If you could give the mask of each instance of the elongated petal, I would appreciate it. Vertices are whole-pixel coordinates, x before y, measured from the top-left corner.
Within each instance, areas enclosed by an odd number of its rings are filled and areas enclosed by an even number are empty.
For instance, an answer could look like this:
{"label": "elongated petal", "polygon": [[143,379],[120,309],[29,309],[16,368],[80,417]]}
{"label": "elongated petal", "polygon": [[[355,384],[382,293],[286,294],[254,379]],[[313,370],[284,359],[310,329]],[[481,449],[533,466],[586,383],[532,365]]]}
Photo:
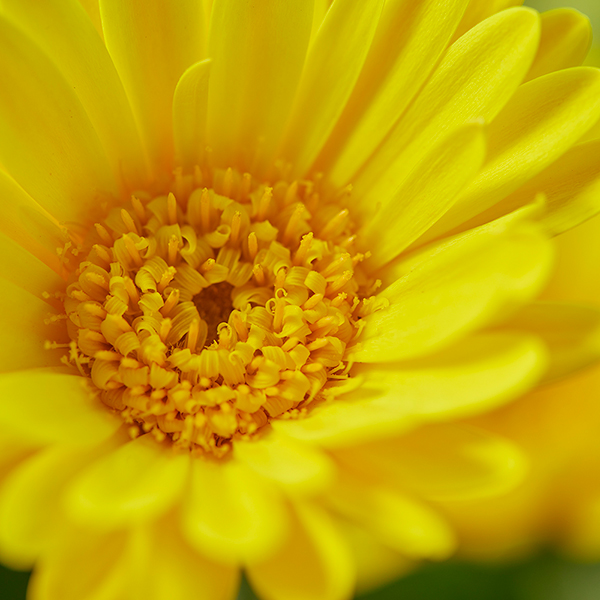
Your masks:
{"label": "elongated petal", "polygon": [[423,359],[400,363],[364,365],[355,369],[354,376],[360,380],[360,388],[339,397],[335,402],[316,407],[307,419],[275,423],[274,428],[294,437],[328,446],[344,445],[389,434],[399,433],[414,426],[415,422],[463,417],[488,411],[525,392],[538,382],[547,365],[545,348],[535,337],[515,333],[492,332],[469,337],[435,355]]}
{"label": "elongated petal", "polygon": [[100,13],[99,0],[78,0],[80,5],[83,7],[92,23],[96,29],[100,37],[103,39],[103,35],[101,17]]}
{"label": "elongated petal", "polygon": [[211,561],[200,554],[184,540],[175,521],[159,521],[154,528],[153,543],[148,552],[149,564],[145,566],[142,576],[145,586],[143,597],[147,600],[189,600],[197,596],[200,589],[203,600],[229,600],[234,598],[239,582],[239,569],[235,566],[229,566]]}
{"label": "elongated petal", "polygon": [[[45,342],[50,341],[61,343],[67,342],[65,331],[51,321],[58,316],[55,309],[39,297],[25,290],[16,283],[0,277],[1,292],[0,297],[0,310],[6,317],[0,330],[0,372],[9,372],[17,370],[60,366],[60,358],[65,352],[65,348],[51,350],[46,347]],[[44,266],[32,265],[26,262],[25,266],[33,266],[34,270],[27,272],[31,275],[35,272],[35,267],[43,272]],[[14,267],[19,264],[15,260]]]}
{"label": "elongated petal", "polygon": [[583,67],[579,67],[553,73],[521,86],[491,125],[488,132],[489,148],[486,163],[478,176],[465,191],[452,208],[428,233],[424,239],[430,239],[459,225],[504,198],[537,174],[568,150],[600,116],[600,70]]}
{"label": "elongated petal", "polygon": [[47,212],[8,175],[0,169],[0,195],[4,200],[0,205],[0,231],[42,261],[57,273],[60,269],[59,258],[56,250],[64,246],[65,240],[58,221]]}
{"label": "elongated petal", "polygon": [[14,178],[42,207],[59,220],[86,222],[91,206],[100,192],[116,192],[116,185],[102,145],[80,101],[72,88],[45,54],[2,16],[0,20],[0,124],[0,160],[6,169]]}
{"label": "elongated petal", "polygon": [[175,89],[173,103],[173,127],[176,161],[177,165],[188,169],[200,163],[201,153],[206,144],[206,126],[210,61],[207,59],[190,66],[181,77]]}
{"label": "elongated petal", "polygon": [[348,550],[328,515],[316,507],[304,505],[296,505],[293,526],[287,543],[272,559],[261,564],[249,566],[247,571],[250,582],[260,597],[266,600],[336,600],[350,597],[353,585],[353,568]]}
{"label": "elongated petal", "polygon": [[[32,443],[41,445],[55,443],[60,443],[76,445],[97,444],[114,434],[122,422],[108,413],[91,394],[85,384],[85,380],[79,376],[60,374],[43,370],[28,370],[0,375],[0,425],[6,430]],[[14,398],[19,398],[19,402],[15,402]]]}
{"label": "elongated petal", "polygon": [[58,543],[38,561],[28,589],[28,596],[33,600],[79,600],[90,598],[97,600],[113,600],[121,597],[125,590],[130,587],[129,579],[131,570],[127,554],[127,535],[123,532],[107,534],[99,534],[93,531],[83,531],[70,528],[61,535]]}
{"label": "elongated petal", "polygon": [[0,501],[0,554],[14,566],[30,567],[60,526],[62,517],[61,510],[62,491],[66,483],[90,458],[90,452],[82,453],[80,449],[58,447],[52,447],[38,453],[15,470],[3,485]]}
{"label": "elongated petal", "polygon": [[425,157],[406,181],[382,195],[378,211],[370,218],[360,232],[361,239],[372,254],[368,264],[375,269],[394,259],[425,231],[431,227],[452,205],[456,197],[475,176],[483,163],[485,154],[485,142],[482,124],[470,124],[459,129],[433,148],[431,153]]}
{"label": "elongated petal", "polygon": [[71,515],[81,521],[112,527],[143,521],[156,516],[167,510],[182,492],[189,466],[189,456],[176,454],[157,444],[154,439],[147,439],[143,436],[109,452],[85,469],[70,485],[66,495],[67,506]]}
{"label": "elongated petal", "polygon": [[539,77],[554,71],[581,65],[586,57],[592,42],[592,30],[590,20],[578,11],[570,8],[561,8],[541,13],[541,19],[542,32],[538,51],[530,70],[526,77],[526,81]]}
{"label": "elongated petal", "polygon": [[502,493],[520,482],[527,470],[527,461],[521,450],[510,441],[481,429],[461,424],[444,423],[423,426],[408,434],[396,438],[377,440],[364,444],[336,450],[335,457],[352,472],[359,473],[384,487],[401,491],[409,490],[423,497],[442,500],[474,498]]}
{"label": "elongated petal", "polygon": [[338,183],[348,181],[351,177],[375,150],[408,106],[413,98],[436,65],[469,0],[388,0],[385,4],[382,15],[363,69],[346,107],[317,163],[317,170],[327,173],[332,181]]}
{"label": "elongated petal", "polygon": [[249,563],[263,560],[279,546],[287,532],[287,518],[282,499],[268,482],[237,461],[225,464],[214,464],[207,461],[195,460],[192,464],[192,475],[190,488],[185,501],[183,519],[183,530],[190,543],[208,556],[220,562],[235,564],[240,562]]}
{"label": "elongated petal", "polygon": [[545,199],[546,211],[539,217],[551,235],[558,235],[580,224],[600,212],[600,140],[592,140],[573,147],[557,160],[524,185],[494,206],[465,223],[463,227],[475,226],[488,222],[527,204],[538,194],[542,194]]}
{"label": "elongated petal", "polygon": [[368,529],[341,518],[336,523],[351,550],[356,571],[356,593],[359,595],[377,588],[406,574],[413,570],[415,566],[415,561],[390,548],[384,544]]}
{"label": "elongated petal", "polygon": [[391,182],[411,171],[422,159],[437,141],[459,125],[481,117],[490,122],[512,95],[524,76],[534,56],[539,37],[539,17],[532,9],[518,8],[505,11],[488,19],[470,31],[451,46],[427,84],[361,172],[351,179],[360,202],[373,203],[382,190],[388,189]]}
{"label": "elongated petal", "polygon": [[350,520],[356,521],[374,533],[380,541],[397,551],[411,558],[432,558],[439,559],[446,558],[455,550],[456,540],[451,527],[434,510],[406,495],[373,485],[371,481],[347,477],[340,481],[328,496],[327,500],[335,511],[340,513]]}
{"label": "elongated petal", "polygon": [[105,41],[133,108],[155,172],[170,174],[173,158],[172,102],[175,88],[180,77],[187,68],[203,58],[205,33],[203,3],[192,0],[181,0],[177,2],[166,2],[159,0],[133,0],[126,2],[119,0],[101,0],[100,5]]}
{"label": "elongated petal", "polygon": [[541,337],[549,349],[550,355],[550,363],[545,381],[561,378],[575,371],[595,363],[600,357],[600,310],[594,306],[562,303],[556,302],[538,302],[526,307],[511,320],[509,326],[531,332]]}
{"label": "elongated petal", "polygon": [[[0,256],[9,257],[0,264],[0,280],[7,280],[39,298],[43,298],[46,294],[50,295],[64,288],[64,281],[57,273],[22,246],[11,239],[4,233],[0,232]],[[52,331],[42,332],[47,340],[54,332]],[[32,326],[36,325],[34,314],[30,316]],[[45,311],[50,312],[50,306],[46,305]],[[0,303],[12,300],[8,299],[0,300]],[[42,318],[37,324],[44,322]],[[8,295],[8,290],[2,292]]]}
{"label": "elongated petal", "polygon": [[387,307],[375,312],[364,319],[366,324],[357,346],[351,351],[354,359],[360,362],[387,362],[421,356],[447,345],[459,337],[499,317],[503,312],[526,301],[539,292],[547,276],[551,263],[552,251],[547,239],[534,230],[523,229],[501,234],[483,231],[476,235],[466,234],[444,245],[442,250],[433,254],[425,253],[428,257],[378,295],[379,300],[390,302]]}
{"label": "elongated petal", "polygon": [[512,7],[523,5],[523,0],[471,0],[456,31],[455,38],[460,37],[470,29],[482,21],[502,10]]}
{"label": "elongated petal", "polygon": [[40,3],[22,2],[18,0],[7,0],[2,2],[2,12],[26,31],[31,37],[59,67],[62,74],[76,92],[103,144],[116,176],[123,176],[131,187],[147,182],[145,154],[127,97],[113,63],[102,41],[94,31],[93,25],[77,0],[52,0]]}
{"label": "elongated petal", "polygon": [[293,165],[293,172],[297,177],[305,174],[323,146],[343,109],[360,73],[376,29],[384,2],[380,0],[373,0],[369,2],[357,2],[353,0],[337,0],[328,12],[308,53],[296,97],[294,107],[281,152],[282,156]]}
{"label": "elongated petal", "polygon": [[209,55],[212,61],[208,108],[208,142],[214,153],[214,160],[218,166],[237,166],[246,170],[256,161],[263,166],[272,158],[279,143],[288,117],[303,65],[311,31],[313,3],[302,0],[290,0],[283,2],[268,0],[258,3],[247,0],[215,0],[211,20]]}
{"label": "elongated petal", "polygon": [[262,475],[278,483],[293,492],[306,493],[313,493],[332,481],[335,472],[334,466],[329,460],[326,454],[274,432],[258,440],[242,441],[235,444],[235,456]]}

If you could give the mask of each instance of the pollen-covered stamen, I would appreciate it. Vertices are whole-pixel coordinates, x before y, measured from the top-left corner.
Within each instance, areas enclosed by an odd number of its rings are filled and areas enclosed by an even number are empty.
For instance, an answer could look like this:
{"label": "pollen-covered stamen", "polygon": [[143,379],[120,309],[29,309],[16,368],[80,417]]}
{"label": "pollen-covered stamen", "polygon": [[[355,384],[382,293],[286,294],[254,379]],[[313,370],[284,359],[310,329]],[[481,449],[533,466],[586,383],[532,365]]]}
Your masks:
{"label": "pollen-covered stamen", "polygon": [[127,205],[114,209],[102,223],[95,226],[78,254],[84,258],[72,275],[64,304],[72,341],[66,360],[90,377],[105,404],[121,413],[133,435],[150,432],[160,441],[169,438],[175,445],[222,455],[237,437],[253,434],[273,418],[300,418],[315,400],[335,396],[340,380],[347,377],[346,348],[356,342],[361,318],[377,306],[365,293],[374,285],[359,269],[364,256],[356,251],[351,216],[344,204],[346,192],[328,197],[316,181],[256,183],[249,174],[196,167],[190,176],[177,171],[171,189],[162,195],[135,194]]}

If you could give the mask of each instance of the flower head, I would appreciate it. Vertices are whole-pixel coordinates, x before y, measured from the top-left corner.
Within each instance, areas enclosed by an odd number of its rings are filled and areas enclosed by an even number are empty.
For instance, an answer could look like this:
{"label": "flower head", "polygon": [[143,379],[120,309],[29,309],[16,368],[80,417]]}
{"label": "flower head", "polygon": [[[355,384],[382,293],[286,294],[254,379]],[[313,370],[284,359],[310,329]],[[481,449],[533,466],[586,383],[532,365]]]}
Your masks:
{"label": "flower head", "polygon": [[[233,0],[161,2],[103,0],[85,4],[99,29],[75,0],[3,1],[0,19],[0,131],[4,312],[0,423],[7,475],[0,502],[0,552],[13,565],[36,565],[32,598],[134,597],[219,599],[232,597],[241,567],[264,599],[343,599],[351,594],[356,578],[365,586],[401,570],[412,558],[445,558],[455,547],[453,531],[433,507],[437,501],[494,494],[514,484],[524,474],[521,453],[510,441],[455,421],[493,408],[532,388],[549,369],[568,371],[536,319],[543,310],[531,303],[546,281],[553,255],[549,238],[599,211],[575,174],[597,154],[578,142],[600,116],[600,73],[576,66],[585,54],[590,31],[568,10],[542,17],[511,2],[337,0],[330,2]],[[564,41],[572,52],[556,54],[548,36]],[[547,321],[562,324],[565,315],[557,309]]]}

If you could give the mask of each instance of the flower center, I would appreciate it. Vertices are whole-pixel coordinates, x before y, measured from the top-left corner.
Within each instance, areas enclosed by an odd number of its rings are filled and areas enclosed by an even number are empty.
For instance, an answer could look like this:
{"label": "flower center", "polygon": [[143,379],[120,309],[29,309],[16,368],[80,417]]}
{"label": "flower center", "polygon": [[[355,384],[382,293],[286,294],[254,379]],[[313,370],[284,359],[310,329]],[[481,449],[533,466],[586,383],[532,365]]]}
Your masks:
{"label": "flower center", "polygon": [[359,268],[364,256],[357,252],[350,213],[343,205],[344,194],[324,194],[316,181],[260,183],[233,170],[196,169],[190,176],[177,173],[171,190],[161,196],[137,192],[126,205],[111,210],[103,223],[97,223],[76,253],[82,259],[72,273],[64,304],[71,340],[68,361],[93,382],[103,403],[121,414],[133,436],[151,432],[160,442],[168,438],[176,446],[222,455],[238,437],[252,435],[275,418],[298,418],[306,414],[314,403],[335,397],[337,388],[349,377],[345,350],[355,342],[360,330],[360,318],[370,311],[369,293],[373,284]]}

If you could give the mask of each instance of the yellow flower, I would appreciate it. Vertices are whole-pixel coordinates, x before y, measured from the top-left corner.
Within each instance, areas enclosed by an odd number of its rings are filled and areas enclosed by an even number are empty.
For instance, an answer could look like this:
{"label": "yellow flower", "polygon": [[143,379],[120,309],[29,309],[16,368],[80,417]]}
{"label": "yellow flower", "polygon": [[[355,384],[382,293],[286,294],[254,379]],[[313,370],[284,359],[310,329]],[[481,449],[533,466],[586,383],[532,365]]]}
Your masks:
{"label": "yellow flower", "polygon": [[[0,161],[3,337],[0,384],[3,484],[0,499],[0,554],[12,566],[36,566],[30,591],[33,599],[136,598],[232,598],[242,567],[260,596],[272,600],[337,600],[397,572],[413,559],[447,557],[455,548],[454,534],[434,503],[500,493],[519,481],[525,467],[519,449],[504,438],[457,421],[492,409],[535,386],[541,377],[571,370],[599,354],[580,339],[597,325],[597,314],[582,313],[583,323],[571,333],[570,310],[531,303],[547,279],[553,254],[549,237],[589,217],[600,208],[587,192],[596,178],[597,142],[577,143],[600,116],[600,73],[592,68],[568,68],[584,59],[590,35],[585,20],[571,11],[538,14],[502,0],[334,0],[260,0],[102,1],[84,3],[92,20],[75,0],[3,0],[0,21]],[[566,334],[563,345],[552,344],[556,327]]]}

